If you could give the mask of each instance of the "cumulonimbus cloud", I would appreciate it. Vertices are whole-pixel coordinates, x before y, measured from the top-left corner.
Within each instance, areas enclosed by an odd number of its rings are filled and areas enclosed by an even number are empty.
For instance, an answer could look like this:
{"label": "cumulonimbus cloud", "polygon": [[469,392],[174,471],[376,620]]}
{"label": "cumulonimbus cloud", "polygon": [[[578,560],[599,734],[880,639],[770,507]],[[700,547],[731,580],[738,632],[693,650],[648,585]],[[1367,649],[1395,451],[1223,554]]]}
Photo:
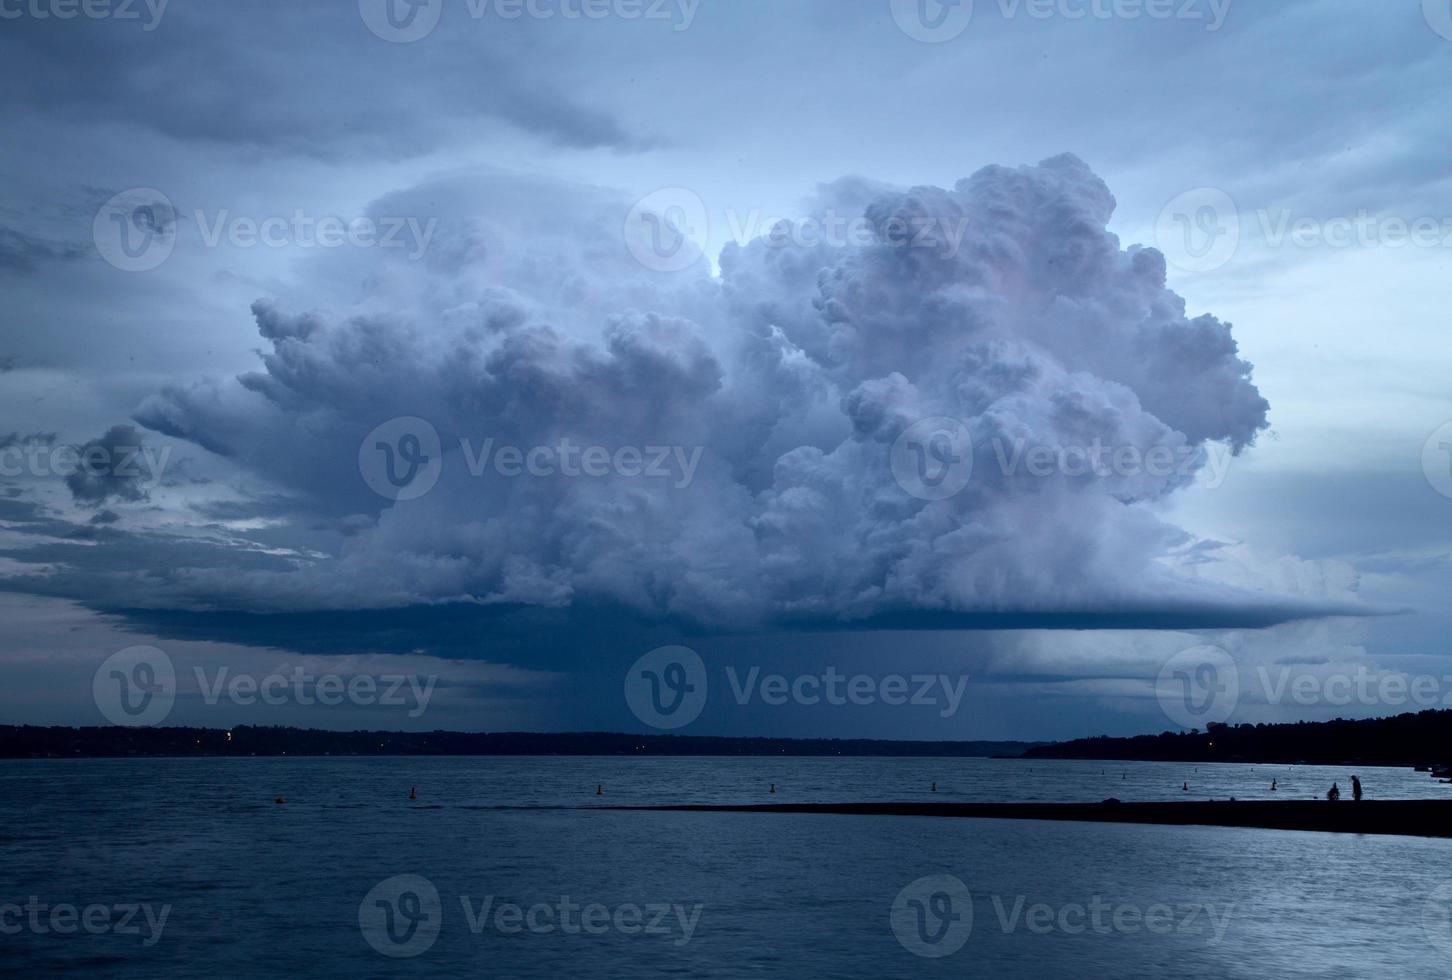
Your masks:
{"label": "cumulonimbus cloud", "polygon": [[[336,313],[259,300],[253,311],[267,349],[259,372],[162,391],[136,413],[141,424],[223,455],[287,493],[339,514],[377,513],[377,524],[343,540],[336,555],[288,572],[239,574],[226,587],[243,602],[330,608],[452,601],[557,605],[611,603],[651,616],[730,626],[786,620],[851,624],[892,616],[1070,615],[1120,609],[1234,606],[1255,597],[1177,572],[1173,558],[1194,543],[1152,506],[1192,483],[1214,448],[1239,454],[1267,424],[1267,409],[1227,324],[1211,316],[1188,317],[1157,250],[1124,246],[1106,229],[1116,203],[1107,187],[1080,159],[1064,155],[1031,167],[988,167],[950,188],[889,189],[857,178],[823,186],[806,221],[840,210],[868,234],[840,242],[780,233],[725,247],[716,272],[704,258],[680,272],[654,272],[631,258],[620,233],[629,202],[603,191],[504,175],[455,175],[376,202],[379,214],[445,214],[424,258],[414,262],[378,249],[348,273],[367,283],[366,296]],[[496,446],[680,447],[697,460],[688,482],[612,472],[598,478],[474,476],[469,457],[491,438]],[[403,416],[426,419],[439,433],[444,460],[436,487],[414,500],[380,500],[358,475],[359,444],[378,424]],[[928,417],[957,420],[972,458],[971,476],[958,492],[936,500],[905,485],[892,456],[905,432]],[[1162,452],[1178,466],[1032,472],[1004,460],[1016,450],[1097,446]]]}

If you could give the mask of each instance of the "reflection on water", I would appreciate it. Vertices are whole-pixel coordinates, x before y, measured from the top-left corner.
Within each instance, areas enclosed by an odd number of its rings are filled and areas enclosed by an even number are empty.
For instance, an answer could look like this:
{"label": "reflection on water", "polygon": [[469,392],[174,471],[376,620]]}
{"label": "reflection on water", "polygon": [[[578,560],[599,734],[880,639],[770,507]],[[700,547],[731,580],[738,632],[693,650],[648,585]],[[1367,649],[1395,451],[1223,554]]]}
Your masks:
{"label": "reflection on water", "polygon": [[[0,763],[0,943],[8,972],[128,976],[379,975],[426,972],[442,976],[561,977],[743,976],[1208,977],[1442,975],[1452,951],[1452,842],[1249,830],[901,818],[509,810],[493,807],[600,802],[629,803],[794,800],[1043,800],[1263,798],[1320,796],[1333,780],[1347,786],[1352,771],[1340,768],[936,759],[394,759],[115,760]],[[1441,797],[1450,789],[1410,770],[1358,769],[1370,798]]]}

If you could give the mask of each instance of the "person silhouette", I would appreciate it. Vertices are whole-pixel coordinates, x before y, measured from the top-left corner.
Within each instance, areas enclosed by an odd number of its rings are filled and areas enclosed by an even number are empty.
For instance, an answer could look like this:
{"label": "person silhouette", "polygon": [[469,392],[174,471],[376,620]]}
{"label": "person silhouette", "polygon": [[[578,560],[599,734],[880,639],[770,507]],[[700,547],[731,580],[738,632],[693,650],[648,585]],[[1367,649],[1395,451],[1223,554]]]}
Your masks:
{"label": "person silhouette", "polygon": [[1352,789],[1354,801],[1360,801],[1363,796],[1363,792],[1361,783],[1358,775],[1352,775]]}
{"label": "person silhouette", "polygon": [[1328,791],[1326,795],[1327,800],[1333,802],[1339,800],[1340,796],[1339,786],[1334,782],[1332,786]]}

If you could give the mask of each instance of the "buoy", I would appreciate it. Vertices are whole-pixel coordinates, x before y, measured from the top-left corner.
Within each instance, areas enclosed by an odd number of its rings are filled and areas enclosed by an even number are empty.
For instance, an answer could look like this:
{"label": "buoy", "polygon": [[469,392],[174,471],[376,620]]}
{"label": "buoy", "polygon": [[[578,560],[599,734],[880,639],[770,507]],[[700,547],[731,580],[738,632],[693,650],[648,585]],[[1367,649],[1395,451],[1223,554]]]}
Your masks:
{"label": "buoy", "polygon": [[1273,779],[1270,789],[1273,792],[1277,791],[1277,780]]}
{"label": "buoy", "polygon": [[287,801],[281,796],[276,797],[274,802],[279,805],[283,804]]}
{"label": "buoy", "polygon": [[937,792],[937,785],[935,781],[933,781],[931,787],[931,791],[933,792]]}
{"label": "buoy", "polygon": [[412,802],[417,800],[416,787],[412,787],[410,793],[409,798]]}
{"label": "buoy", "polygon": [[603,787],[601,784],[597,784],[596,794],[595,795],[599,796],[603,795]]}
{"label": "buoy", "polygon": [[1188,784],[1189,783],[1185,782],[1182,787],[1182,790],[1187,791],[1188,791]]}
{"label": "buoy", "polygon": [[775,784],[771,783],[769,790],[769,794],[776,794]]}

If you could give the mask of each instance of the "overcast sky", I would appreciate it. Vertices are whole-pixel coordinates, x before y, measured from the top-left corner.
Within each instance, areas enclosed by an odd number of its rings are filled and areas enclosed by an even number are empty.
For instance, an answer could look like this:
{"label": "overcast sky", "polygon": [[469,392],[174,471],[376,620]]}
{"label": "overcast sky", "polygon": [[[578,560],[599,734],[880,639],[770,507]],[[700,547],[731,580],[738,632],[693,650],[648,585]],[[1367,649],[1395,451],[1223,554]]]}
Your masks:
{"label": "overcast sky", "polygon": [[[0,722],[92,724],[115,718],[109,681],[163,685],[170,724],[286,723],[325,727],[652,730],[642,696],[700,698],[679,733],[1039,739],[1452,706],[1452,562],[1452,178],[1446,93],[1452,80],[1452,2],[1334,0],[803,0],[371,0],[329,5],[0,1],[0,44],[12,96],[0,103],[0,606],[7,612]],[[394,703],[356,687],[336,705],[316,703],[319,676],[408,678]],[[293,677],[256,699],[230,680]],[[855,696],[831,697],[832,675],[861,679]]]}

